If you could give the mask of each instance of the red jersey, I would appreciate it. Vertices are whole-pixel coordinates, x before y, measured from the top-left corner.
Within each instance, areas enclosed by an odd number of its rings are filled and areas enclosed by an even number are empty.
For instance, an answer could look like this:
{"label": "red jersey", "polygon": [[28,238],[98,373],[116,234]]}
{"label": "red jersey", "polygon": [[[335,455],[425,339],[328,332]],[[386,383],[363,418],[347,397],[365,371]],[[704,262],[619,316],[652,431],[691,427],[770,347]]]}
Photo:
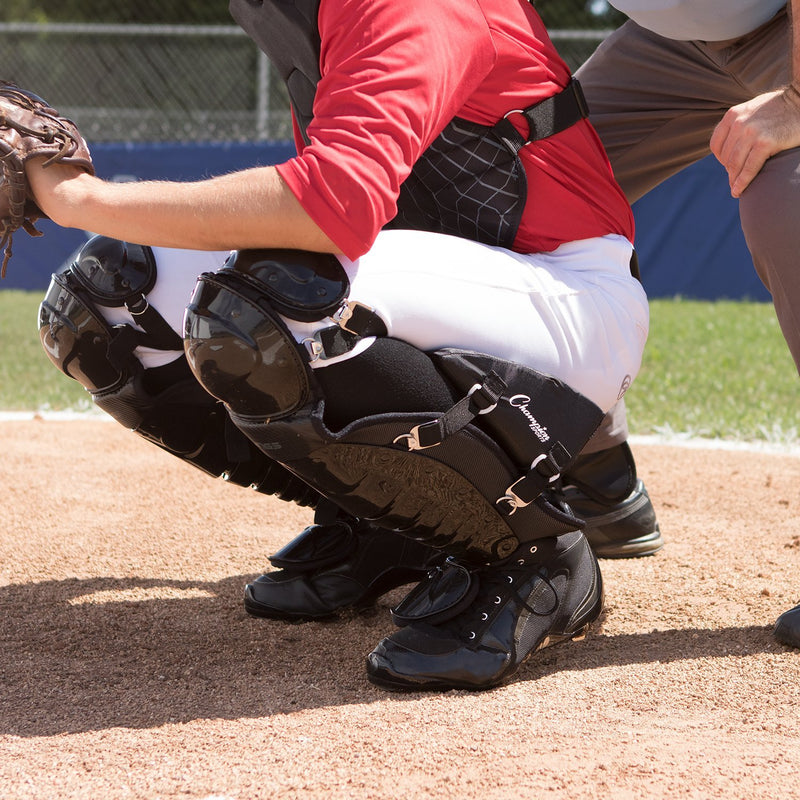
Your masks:
{"label": "red jersey", "polygon": [[[381,228],[396,215],[399,188],[420,156],[454,117],[490,126],[511,110],[527,107],[564,89],[571,72],[555,50],[536,11],[524,0],[321,0],[318,21],[321,40],[319,81],[314,106],[314,117],[307,130],[309,146],[297,137],[299,155],[277,168],[308,214],[347,256],[354,259],[368,251]],[[528,182],[527,201],[513,248],[520,252],[552,251],[564,242],[617,233],[633,240],[633,212],[615,180],[599,139],[588,121],[583,120],[560,133],[525,146],[520,154]]]}

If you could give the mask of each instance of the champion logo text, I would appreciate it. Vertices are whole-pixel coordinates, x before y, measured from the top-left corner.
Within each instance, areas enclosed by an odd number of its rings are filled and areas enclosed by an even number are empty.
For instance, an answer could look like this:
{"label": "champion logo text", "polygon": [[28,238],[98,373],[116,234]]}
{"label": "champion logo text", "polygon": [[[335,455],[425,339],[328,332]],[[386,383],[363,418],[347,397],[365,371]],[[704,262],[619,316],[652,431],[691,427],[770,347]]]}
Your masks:
{"label": "champion logo text", "polygon": [[516,408],[525,416],[528,421],[528,427],[541,442],[548,442],[550,438],[546,427],[541,425],[529,409],[530,397],[521,394],[510,397],[508,401],[511,406]]}

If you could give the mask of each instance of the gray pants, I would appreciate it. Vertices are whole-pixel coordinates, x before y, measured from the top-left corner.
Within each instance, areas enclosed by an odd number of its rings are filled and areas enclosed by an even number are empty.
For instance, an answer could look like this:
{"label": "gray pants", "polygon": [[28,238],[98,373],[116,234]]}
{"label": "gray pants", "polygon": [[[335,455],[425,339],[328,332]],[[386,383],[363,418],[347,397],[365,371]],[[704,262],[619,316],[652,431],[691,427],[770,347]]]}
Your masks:
{"label": "gray pants", "polygon": [[[607,38],[577,73],[590,107],[590,118],[605,145],[616,176],[631,203],[669,177],[709,154],[710,135],[728,108],[789,82],[790,32],[787,11],[782,11],[774,19],[745,37],[731,42],[683,42],[664,39],[629,21]],[[781,329],[800,372],[800,211],[800,148],[794,148],[771,158],[738,201],[742,228],[759,277],[771,293]],[[624,441],[628,434],[624,406],[621,402],[612,410],[584,452],[602,449]],[[641,269],[646,276],[647,264],[643,263]]]}

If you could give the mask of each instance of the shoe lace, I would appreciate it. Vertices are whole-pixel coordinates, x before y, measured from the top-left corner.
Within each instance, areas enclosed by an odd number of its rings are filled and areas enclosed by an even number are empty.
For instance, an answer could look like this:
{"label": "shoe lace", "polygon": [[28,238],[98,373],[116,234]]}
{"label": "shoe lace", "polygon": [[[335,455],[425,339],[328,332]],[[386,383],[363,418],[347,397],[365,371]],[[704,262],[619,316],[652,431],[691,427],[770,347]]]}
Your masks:
{"label": "shoe lace", "polygon": [[[477,641],[482,630],[505,605],[510,600],[515,603],[518,609],[523,609],[533,615],[546,617],[552,614],[558,607],[558,594],[546,571],[542,566],[529,563],[538,550],[537,545],[530,545],[522,552],[518,551],[508,562],[502,565],[488,565],[474,569],[473,578],[480,582],[478,592],[475,599],[468,609],[445,625],[452,628],[452,632],[468,642]],[[552,607],[542,611],[528,603],[528,599],[519,593],[518,587],[533,575],[537,576],[548,588],[552,596]]]}

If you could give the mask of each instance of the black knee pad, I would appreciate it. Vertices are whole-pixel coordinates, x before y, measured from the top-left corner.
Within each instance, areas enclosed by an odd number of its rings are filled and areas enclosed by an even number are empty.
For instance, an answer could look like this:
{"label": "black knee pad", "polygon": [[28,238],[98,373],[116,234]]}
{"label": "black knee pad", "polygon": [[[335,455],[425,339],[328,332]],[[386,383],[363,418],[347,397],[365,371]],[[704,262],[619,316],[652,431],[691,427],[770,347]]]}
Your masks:
{"label": "black knee pad", "polygon": [[[148,303],[147,298],[157,279],[156,263],[150,248],[95,235],[80,251],[72,263],[63,273],[54,274],[39,310],[39,333],[43,348],[56,367],[94,394],[117,389],[142,368],[134,353],[135,348],[141,345],[163,350],[182,352],[183,341]],[[140,325],[141,331],[129,325],[110,325],[99,311],[101,307],[112,308],[126,307]]]}
{"label": "black knee pad", "polygon": [[348,279],[337,259],[333,255],[290,250],[252,250],[237,252],[220,272],[201,275],[186,312],[185,323],[186,354],[193,372],[204,387],[239,415],[263,418],[279,418],[290,415],[319,396],[315,379],[309,366],[309,351],[296,342],[283,320],[282,315],[298,321],[317,321],[333,314],[340,308],[349,288]]}

